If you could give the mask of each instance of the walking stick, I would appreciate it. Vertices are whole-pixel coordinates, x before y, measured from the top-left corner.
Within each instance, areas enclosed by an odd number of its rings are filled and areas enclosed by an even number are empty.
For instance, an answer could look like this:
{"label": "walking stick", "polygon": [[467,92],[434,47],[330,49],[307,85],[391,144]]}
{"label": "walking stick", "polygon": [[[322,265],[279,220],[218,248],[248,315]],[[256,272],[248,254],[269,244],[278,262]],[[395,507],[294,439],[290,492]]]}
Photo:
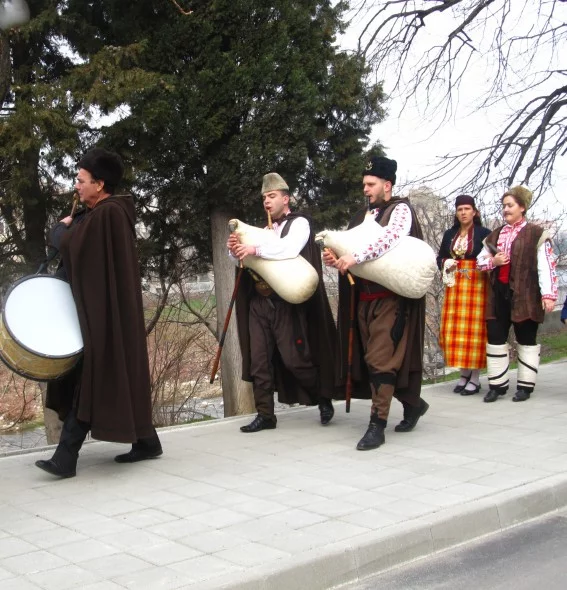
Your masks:
{"label": "walking stick", "polygon": [[[219,341],[218,347],[211,374],[210,380],[210,384],[214,384],[214,379],[218,370],[219,365],[223,347],[231,316],[239,286],[240,281],[244,268],[241,260],[240,262],[232,295],[225,320],[221,337]],[[267,214],[269,230],[273,228],[271,216],[270,212],[268,210]],[[236,228],[231,224],[228,225],[231,232]]]}
{"label": "walking stick", "polygon": [[[354,329],[355,303],[355,289],[354,291],[355,282],[351,273],[347,271],[347,278],[351,288],[350,290],[349,311],[349,334],[348,341],[347,364],[347,376],[345,394],[345,410],[348,414],[350,411],[350,405],[352,394],[352,363],[353,351]],[[316,240],[316,241],[320,248],[333,257],[334,261],[337,261],[335,254],[330,248],[324,247],[324,244],[322,240]]]}
{"label": "walking stick", "polygon": [[222,351],[228,328],[231,316],[238,290],[240,281],[244,268],[241,261],[236,277],[232,295],[227,312],[221,337],[218,346],[216,356],[214,361],[210,379],[210,384],[213,384],[218,368]]}
{"label": "walking stick", "polygon": [[350,272],[347,275],[350,285],[349,314],[349,333],[348,342],[347,365],[347,375],[345,395],[345,408],[346,414],[350,412],[351,399],[352,395],[352,375],[354,330],[355,314],[355,282]]}

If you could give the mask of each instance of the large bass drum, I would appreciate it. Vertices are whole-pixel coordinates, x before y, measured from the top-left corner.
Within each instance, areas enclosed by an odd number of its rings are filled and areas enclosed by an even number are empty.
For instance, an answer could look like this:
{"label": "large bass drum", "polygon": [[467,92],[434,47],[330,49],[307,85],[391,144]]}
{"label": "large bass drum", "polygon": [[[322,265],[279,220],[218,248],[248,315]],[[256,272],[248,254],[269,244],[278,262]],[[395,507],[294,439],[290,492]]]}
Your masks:
{"label": "large bass drum", "polygon": [[10,288],[5,298],[0,323],[0,359],[13,371],[21,376],[38,381],[47,381],[56,379],[71,370],[81,357],[83,346],[83,342],[76,309],[70,286],[66,281],[52,275],[33,275],[21,279]]}

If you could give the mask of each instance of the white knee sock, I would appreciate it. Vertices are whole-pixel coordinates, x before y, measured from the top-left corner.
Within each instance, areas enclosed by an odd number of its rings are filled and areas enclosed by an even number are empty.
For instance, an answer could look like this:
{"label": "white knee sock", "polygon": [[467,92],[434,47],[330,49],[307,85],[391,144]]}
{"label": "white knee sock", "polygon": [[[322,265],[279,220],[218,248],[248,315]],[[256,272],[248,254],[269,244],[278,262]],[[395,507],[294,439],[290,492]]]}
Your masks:
{"label": "white knee sock", "polygon": [[497,345],[487,344],[487,369],[489,384],[491,389],[507,389],[509,381],[508,379],[509,361],[509,347],[507,343],[502,345]]}
{"label": "white knee sock", "polygon": [[518,364],[517,385],[518,389],[522,389],[530,393],[532,392],[535,386],[540,359],[540,345],[534,345],[530,346],[517,344],[518,358]]}

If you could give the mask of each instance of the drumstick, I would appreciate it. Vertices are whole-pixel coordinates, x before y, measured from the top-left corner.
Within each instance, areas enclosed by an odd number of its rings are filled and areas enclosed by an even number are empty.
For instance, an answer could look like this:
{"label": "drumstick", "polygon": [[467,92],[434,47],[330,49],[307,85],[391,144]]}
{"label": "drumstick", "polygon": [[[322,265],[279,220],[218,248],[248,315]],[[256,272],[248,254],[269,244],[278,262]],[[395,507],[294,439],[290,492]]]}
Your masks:
{"label": "drumstick", "polygon": [[75,191],[73,194],[73,200],[72,207],[70,215],[73,218],[75,215],[77,207],[79,202],[79,197],[80,199],[78,192]]}

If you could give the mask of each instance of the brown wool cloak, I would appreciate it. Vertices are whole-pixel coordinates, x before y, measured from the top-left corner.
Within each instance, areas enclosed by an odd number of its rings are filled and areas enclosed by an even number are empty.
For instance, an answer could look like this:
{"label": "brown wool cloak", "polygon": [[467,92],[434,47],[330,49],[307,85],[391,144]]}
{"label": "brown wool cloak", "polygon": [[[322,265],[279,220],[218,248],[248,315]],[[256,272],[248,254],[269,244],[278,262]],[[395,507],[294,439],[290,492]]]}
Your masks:
{"label": "brown wool cloak", "polygon": [[76,405],[78,419],[90,424],[92,438],[115,442],[133,442],[153,435],[149,368],[138,258],[135,241],[135,210],[131,196],[111,196],[101,202],[84,216],[82,222],[72,226],[62,237],[60,251],[76,304],[84,345],[84,353],[81,365],[69,375],[58,381],[50,383],[46,406],[57,411],[62,419],[72,406]]}
{"label": "brown wool cloak", "polygon": [[[425,316],[425,297],[418,299],[411,299],[397,296],[400,305],[407,306],[409,327],[407,351],[396,381],[396,395],[402,396],[406,393],[420,393],[421,385],[423,367],[422,363],[424,348]],[[355,290],[356,306],[359,300],[358,284],[360,280],[355,277],[355,286],[351,288],[346,276],[339,274],[338,342],[336,379],[339,387],[344,388],[347,379],[348,365],[348,350],[350,317],[350,303],[351,289]],[[352,398],[371,399],[371,393],[368,368],[365,362],[355,310],[353,342],[352,369]],[[380,206],[381,212],[377,220],[382,226],[386,225],[396,204],[404,203],[410,208],[412,215],[412,223],[410,235],[423,240],[423,235],[414,210],[407,199],[394,197]],[[366,208],[355,213],[348,226],[349,229],[361,224],[367,212]]]}
{"label": "brown wool cloak", "polygon": [[[319,247],[315,243],[312,228],[308,241],[300,254],[314,267],[319,276],[318,286],[313,296],[304,303],[291,306],[295,309],[304,308],[308,323],[308,335],[299,335],[308,340],[314,364],[318,367],[319,373],[321,395],[332,399],[335,390],[334,363],[334,344],[336,340],[336,328],[323,281],[321,255]],[[255,293],[254,281],[248,271],[243,271],[235,304],[237,325],[242,357],[242,380],[253,382],[250,372],[249,306],[250,300]],[[276,349],[274,363],[276,388],[279,402],[288,404],[303,403],[310,399],[308,394],[301,388],[291,372],[285,368]],[[285,237],[293,220],[298,217],[305,217],[312,224],[307,216],[297,213],[290,213],[286,216],[287,222],[280,237]],[[310,402],[315,405],[318,401],[314,399]]]}

